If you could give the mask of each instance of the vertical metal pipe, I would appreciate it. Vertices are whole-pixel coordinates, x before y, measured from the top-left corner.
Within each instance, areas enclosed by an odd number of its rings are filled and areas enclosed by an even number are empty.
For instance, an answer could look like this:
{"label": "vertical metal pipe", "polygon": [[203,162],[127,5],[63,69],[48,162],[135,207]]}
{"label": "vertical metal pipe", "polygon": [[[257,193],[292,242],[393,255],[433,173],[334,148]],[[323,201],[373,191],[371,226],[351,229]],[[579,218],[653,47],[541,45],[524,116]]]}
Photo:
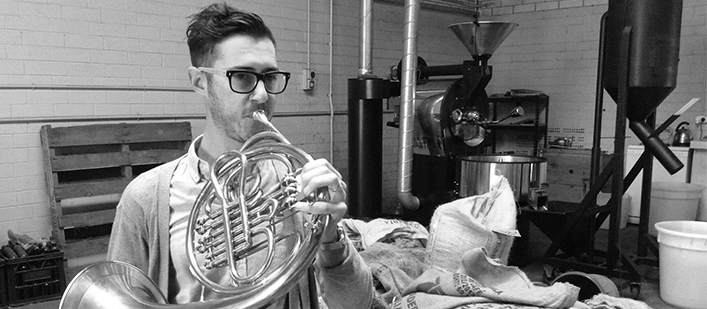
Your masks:
{"label": "vertical metal pipe", "polygon": [[414,108],[417,60],[417,30],[420,8],[420,0],[405,0],[404,53],[402,64],[400,118],[399,139],[400,150],[399,154],[398,183],[398,196],[402,206],[407,209],[414,210],[420,206],[420,200],[412,194],[412,163],[413,155],[412,148],[413,144]]}
{"label": "vertical metal pipe", "polygon": [[372,76],[372,61],[373,15],[373,0],[361,0],[361,16],[359,53],[360,59],[358,77],[368,76]]}
{"label": "vertical metal pipe", "polygon": [[605,30],[606,24],[607,13],[603,13],[600,23],[599,44],[598,66],[597,73],[597,82],[595,92],[595,107],[593,140],[590,170],[590,186],[593,186],[601,170],[601,136],[602,126],[603,104],[603,94],[604,90],[603,83],[603,70]]}
{"label": "vertical metal pipe", "polygon": [[358,77],[348,81],[348,90],[349,98],[348,102],[349,168],[349,181],[348,194],[349,214],[354,217],[365,217],[369,218],[379,216],[381,211],[382,185],[382,129],[383,99],[389,97],[389,85],[388,81],[375,77],[372,73],[372,40],[373,0],[361,0],[361,7],[360,64]]}

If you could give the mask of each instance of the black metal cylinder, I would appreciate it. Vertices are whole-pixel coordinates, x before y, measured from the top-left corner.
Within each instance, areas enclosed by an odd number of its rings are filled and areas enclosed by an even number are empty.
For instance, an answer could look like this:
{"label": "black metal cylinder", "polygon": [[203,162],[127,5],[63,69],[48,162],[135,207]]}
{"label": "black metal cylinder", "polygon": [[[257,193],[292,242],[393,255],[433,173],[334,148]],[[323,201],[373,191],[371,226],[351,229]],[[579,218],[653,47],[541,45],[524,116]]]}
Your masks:
{"label": "black metal cylinder", "polygon": [[671,150],[665,145],[659,137],[654,135],[652,129],[647,123],[643,122],[632,121],[628,123],[631,129],[651,153],[671,175],[683,168],[684,166]]}
{"label": "black metal cylinder", "polygon": [[368,218],[375,217],[382,213],[381,201],[382,197],[382,126],[383,99],[388,98],[390,91],[390,85],[389,81],[377,78],[357,78],[348,80],[348,138],[349,152],[348,156],[349,168],[348,199],[349,215],[353,217]]}
{"label": "black metal cylinder", "polygon": [[619,59],[619,47],[621,43],[621,35],[624,28],[631,27],[632,35],[629,54],[628,104],[627,117],[633,121],[644,121],[672,91],[676,86],[680,39],[682,7],[682,0],[610,0],[607,14],[605,31],[603,72],[604,86],[609,94],[617,101],[619,78],[625,78],[618,75]]}
{"label": "black metal cylinder", "polygon": [[420,70],[422,75],[431,77],[432,76],[438,76],[463,75],[467,67],[463,65],[441,65],[439,66],[429,66],[421,67]]}

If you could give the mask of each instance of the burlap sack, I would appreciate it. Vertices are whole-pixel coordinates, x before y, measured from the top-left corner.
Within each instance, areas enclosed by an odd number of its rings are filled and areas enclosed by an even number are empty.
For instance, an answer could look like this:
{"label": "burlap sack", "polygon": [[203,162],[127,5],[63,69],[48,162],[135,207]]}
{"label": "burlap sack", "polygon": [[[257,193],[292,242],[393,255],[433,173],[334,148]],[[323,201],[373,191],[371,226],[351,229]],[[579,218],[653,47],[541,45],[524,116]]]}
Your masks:
{"label": "burlap sack", "polygon": [[514,237],[519,236],[516,226],[516,206],[511,187],[506,179],[502,178],[487,194],[463,198],[451,202],[440,206],[435,210],[430,225],[429,237],[426,251],[428,268],[435,268],[453,272],[457,271],[464,253],[475,248],[484,248],[490,258],[495,259],[500,263],[506,265]]}

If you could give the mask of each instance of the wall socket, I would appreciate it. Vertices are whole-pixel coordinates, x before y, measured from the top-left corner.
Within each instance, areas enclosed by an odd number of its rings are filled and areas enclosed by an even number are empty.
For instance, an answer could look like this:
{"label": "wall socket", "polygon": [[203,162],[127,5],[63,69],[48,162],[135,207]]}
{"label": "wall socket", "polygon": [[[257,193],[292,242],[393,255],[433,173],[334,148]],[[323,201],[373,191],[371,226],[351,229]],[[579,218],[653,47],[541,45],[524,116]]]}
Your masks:
{"label": "wall socket", "polygon": [[302,89],[305,91],[310,91],[314,89],[316,83],[315,80],[316,74],[314,70],[308,69],[303,69],[302,72]]}
{"label": "wall socket", "polygon": [[695,123],[698,124],[703,124],[707,123],[707,117],[703,115],[700,115],[695,117]]}

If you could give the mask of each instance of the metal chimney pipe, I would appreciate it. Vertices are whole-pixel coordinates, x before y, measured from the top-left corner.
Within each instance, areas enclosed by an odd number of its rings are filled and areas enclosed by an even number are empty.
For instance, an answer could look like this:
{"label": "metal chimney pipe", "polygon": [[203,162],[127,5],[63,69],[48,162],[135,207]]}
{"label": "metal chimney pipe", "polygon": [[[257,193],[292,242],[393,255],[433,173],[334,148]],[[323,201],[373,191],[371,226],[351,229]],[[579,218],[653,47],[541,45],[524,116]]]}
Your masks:
{"label": "metal chimney pipe", "polygon": [[373,29],[372,25],[373,13],[373,0],[361,0],[361,22],[360,65],[358,78],[348,79],[348,143],[349,179],[348,194],[349,214],[354,217],[370,218],[379,216],[381,211],[382,187],[382,153],[383,99],[390,97],[390,83],[386,80],[376,77],[372,72],[372,41]]}
{"label": "metal chimney pipe", "polygon": [[416,86],[417,50],[417,31],[420,9],[420,0],[406,0],[404,11],[405,16],[404,35],[404,55],[402,60],[400,117],[399,138],[400,152],[399,150],[398,187],[398,197],[401,204],[405,209],[414,210],[418,209],[420,205],[420,200],[412,194],[412,169],[413,151],[414,105]]}
{"label": "metal chimney pipe", "polygon": [[373,29],[373,0],[362,0],[361,5],[361,15],[360,40],[359,49],[360,59],[358,76],[360,77],[373,75],[372,70],[372,51]]}

